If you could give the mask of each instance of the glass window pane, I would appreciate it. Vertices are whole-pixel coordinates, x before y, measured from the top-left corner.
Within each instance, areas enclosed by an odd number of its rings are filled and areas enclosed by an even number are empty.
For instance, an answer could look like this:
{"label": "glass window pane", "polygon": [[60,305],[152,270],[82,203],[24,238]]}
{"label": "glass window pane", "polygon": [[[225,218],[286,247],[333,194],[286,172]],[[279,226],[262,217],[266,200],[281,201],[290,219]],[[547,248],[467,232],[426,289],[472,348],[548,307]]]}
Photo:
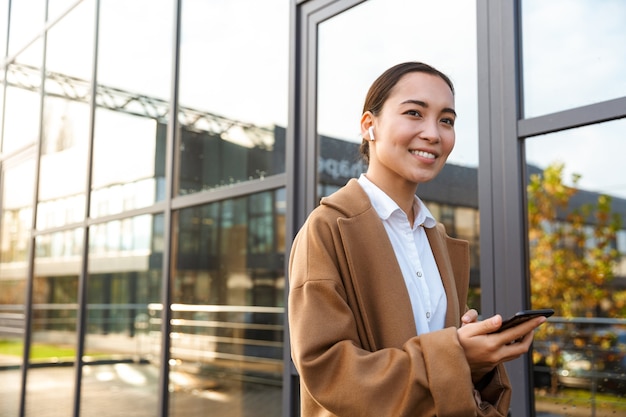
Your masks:
{"label": "glass window pane", "polygon": [[[0,60],[4,60],[7,52],[6,44],[8,23],[9,5],[9,0],[0,0]],[[3,64],[0,68],[0,125],[1,127],[4,115],[4,103],[5,77],[6,69]],[[2,130],[0,127],[0,151],[2,148]]]}
{"label": "glass window pane", "polygon": [[[102,412],[102,403],[106,401],[108,415],[133,415],[139,417],[151,417],[158,413],[158,392],[160,343],[159,310],[150,306],[160,303],[162,279],[162,231],[163,215],[144,215],[92,226],[90,230],[89,269],[87,284],[87,309],[84,365],[82,372],[81,415],[96,415]],[[111,401],[111,392],[115,392],[116,401]]]}
{"label": "glass window pane", "polygon": [[[47,35],[46,68],[48,80],[47,81],[46,90],[54,88],[61,83],[60,74],[69,78],[64,79],[70,88],[60,89],[59,94],[68,95],[86,102],[89,96],[84,95],[91,91],[87,89],[90,84],[92,74],[94,41],[94,15],[95,1],[83,1],[75,7],[55,25],[50,29]],[[68,5],[64,5],[62,12],[67,9]],[[75,0],[64,0],[65,2],[70,1],[74,4]],[[57,4],[59,0],[51,3]]]}
{"label": "glass window pane", "polygon": [[[360,144],[360,118],[364,99],[370,85],[378,75],[391,66],[406,61],[421,61],[434,66],[449,76],[455,85],[456,112],[460,114],[455,124],[457,143],[448,161],[452,163],[467,166],[478,166],[477,72],[476,55],[476,1],[452,0],[433,2],[425,0],[370,0],[324,22],[319,27],[318,130],[321,135]],[[419,16],[419,33],[428,33],[428,39],[437,39],[437,42],[420,42],[416,33],[416,16]],[[350,160],[356,160],[358,155],[352,153],[344,155]],[[363,31],[363,27],[376,29]]]}
{"label": "glass window pane", "polygon": [[[175,238],[175,269],[173,303],[171,380],[176,387],[171,393],[171,416],[203,415],[209,408],[215,415],[250,416],[281,416],[281,393],[284,303],[284,229],[285,223],[284,190],[277,190],[182,210],[176,213],[177,234]],[[206,394],[191,403],[190,392],[203,389]]]}
{"label": "glass window pane", "polygon": [[[61,226],[82,221],[85,216],[85,193],[87,177],[87,164],[90,114],[89,107],[91,78],[93,58],[93,29],[94,2],[82,2],[60,21],[49,31],[47,39],[45,98],[44,96],[43,135],[42,140],[37,228],[42,229]],[[59,12],[64,12],[69,6],[66,1],[56,0],[54,6],[63,8]]]}
{"label": "glass window pane", "polygon": [[18,416],[21,381],[21,366],[23,362],[23,348],[25,320],[25,300],[27,284],[27,264],[32,218],[32,206],[34,186],[34,176],[35,158],[31,157],[20,161],[3,161],[0,177],[2,181],[0,201],[1,206],[0,231],[0,329],[0,374],[3,382],[0,386],[0,402],[3,410],[11,416]]}
{"label": "glass window pane", "polygon": [[81,264],[83,237],[82,228],[37,237],[33,286],[30,364],[31,368],[28,373],[26,399],[26,416],[34,417],[56,413],[71,414],[73,408],[75,365],[77,342],[78,280]]}
{"label": "glass window pane", "polygon": [[100,4],[100,29],[98,49],[99,64],[98,73],[98,84],[104,87],[115,87],[131,94],[144,95],[146,99],[155,98],[167,100],[170,94],[171,82],[171,66],[173,33],[172,26],[174,21],[173,12],[173,3],[168,0],[135,0],[131,2],[123,0],[108,0]]}
{"label": "glass window pane", "polygon": [[178,117],[181,124],[177,194],[186,194],[285,172],[285,131],[287,115],[289,52],[289,4],[283,0],[256,1],[244,0],[229,2],[209,2],[201,0],[183,0],[182,5],[180,87],[180,109]]}
{"label": "glass window pane", "polygon": [[9,6],[9,0],[0,0],[0,29],[0,46],[0,57],[4,57],[7,51],[6,47],[7,33],[8,24]]}
{"label": "glass window pane", "polygon": [[11,268],[7,267],[13,262],[23,268],[20,272],[22,278],[26,273],[26,264],[28,257],[28,250],[32,219],[32,209],[34,185],[35,161],[31,158],[15,163],[5,163],[3,167],[2,190],[2,222],[0,230],[1,243],[0,264],[5,266],[7,274]]}
{"label": "glass window pane", "polygon": [[164,185],[165,126],[152,119],[134,116],[121,112],[98,109],[96,113],[96,126],[94,138],[94,156],[92,186],[91,216],[96,217],[119,213],[124,211],[148,206],[163,198],[163,193],[158,192]]}
{"label": "glass window pane", "polygon": [[594,0],[522,0],[522,11],[524,109],[525,117],[532,117],[616,98],[626,95],[626,62],[624,51],[626,40],[626,2],[618,0],[607,0],[600,3]]}
{"label": "glass window pane", "polygon": [[[4,125],[3,148],[3,152],[7,153],[27,145],[36,143],[39,135],[39,118],[40,98],[38,93],[21,88],[9,87],[6,90],[5,120]],[[9,66],[9,72],[11,72],[13,65]]]}
{"label": "glass window pane", "polygon": [[[8,28],[9,0],[0,0],[0,28]],[[0,126],[2,125],[3,113],[4,80],[5,72],[5,67],[3,64],[0,68]],[[7,34],[7,30],[0,29],[0,59],[5,58],[7,51],[6,44]],[[2,133],[0,130],[0,143],[1,145]]]}
{"label": "glass window pane", "polygon": [[[4,83],[0,83],[0,152],[3,148],[3,134],[4,132],[2,128],[3,124],[4,114],[4,103],[5,91],[6,91]],[[0,70],[0,79],[3,80],[5,75],[4,66]]]}
{"label": "glass window pane", "polygon": [[[45,19],[45,0],[32,0],[30,1],[12,1],[10,11],[10,21],[9,46],[8,50],[10,55],[14,55],[20,51],[39,34],[43,31]],[[33,64],[31,58],[35,57],[35,65],[41,65],[41,56],[29,54],[22,56],[21,62]]]}
{"label": "glass window pane", "polygon": [[[24,298],[26,280],[22,277],[16,279],[6,277],[6,271],[2,271],[0,281],[0,326],[2,330],[0,341],[0,375],[2,375],[2,384],[0,384],[0,402],[3,415],[10,416],[18,416],[22,377],[21,372],[21,367],[23,363],[24,343],[25,303]],[[0,264],[0,268],[4,269],[4,265]]]}
{"label": "glass window pane", "polygon": [[[616,411],[615,404],[624,404],[626,389],[626,319],[626,248],[623,243],[626,232],[626,183],[618,172],[626,146],[623,134],[626,128],[626,118],[527,139],[525,143],[528,174],[530,273],[531,304],[533,308],[554,308],[557,314],[536,332],[533,353],[536,394],[536,410],[544,412],[552,411],[557,404],[561,413],[590,412],[593,406]],[[611,151],[594,153],[590,158],[589,143]]]}
{"label": "glass window pane", "polygon": [[48,0],[48,22],[56,20],[59,16],[66,12],[77,4],[81,5],[87,3],[94,4],[94,1],[74,0]]}
{"label": "glass window pane", "polygon": [[97,217],[148,206],[163,198],[164,182],[165,140],[167,127],[168,99],[171,81],[172,2],[163,0],[145,0],[129,2],[116,0],[101,3],[101,28],[99,48],[98,91],[95,126],[91,216]]}
{"label": "glass window pane", "polygon": [[[28,48],[23,54],[18,56],[16,62],[8,65],[6,71],[7,82],[3,134],[2,152],[7,153],[37,142],[39,135],[40,104],[41,80],[41,66],[43,46],[43,42],[38,40]],[[37,57],[35,65],[23,63],[21,58],[25,55],[32,55]]]}
{"label": "glass window pane", "polygon": [[[365,96],[372,82],[387,68],[405,61],[422,61],[435,67],[448,75],[455,85],[455,109],[459,116],[455,122],[456,143],[447,164],[437,178],[418,187],[417,193],[439,221],[445,224],[448,234],[470,240],[472,259],[472,287],[477,287],[479,280],[479,241],[477,180],[478,150],[476,17],[476,1],[450,0],[434,2],[425,0],[370,0],[319,24],[319,43],[317,113],[317,127],[319,135],[318,182],[318,197],[328,195],[367,169],[359,155],[360,133],[360,120]],[[428,34],[428,42],[421,42],[422,34]],[[476,299],[477,304],[471,305],[478,308],[481,301]]]}

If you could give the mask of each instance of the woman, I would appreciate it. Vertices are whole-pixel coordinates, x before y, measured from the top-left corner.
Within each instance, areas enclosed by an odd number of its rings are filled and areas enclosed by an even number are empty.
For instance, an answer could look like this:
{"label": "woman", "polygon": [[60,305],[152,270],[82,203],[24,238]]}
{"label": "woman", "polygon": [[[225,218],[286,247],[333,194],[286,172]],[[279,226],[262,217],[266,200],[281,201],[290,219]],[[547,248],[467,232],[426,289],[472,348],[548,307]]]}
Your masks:
{"label": "woman", "polygon": [[300,375],[302,416],[367,416],[384,417],[419,416],[507,416],[510,400],[510,384],[502,364],[527,352],[532,341],[533,329],[546,319],[537,318],[509,330],[492,334],[503,322],[499,315],[478,322],[476,310],[466,310],[469,275],[469,251],[467,242],[450,238],[415,194],[419,184],[433,179],[441,170],[455,143],[454,88],[448,77],[431,66],[415,61],[391,67],[373,83],[367,95],[361,119],[362,153],[368,164],[367,172],[327,198],[314,210],[294,240],[290,261],[290,289],[288,311],[293,361]]}

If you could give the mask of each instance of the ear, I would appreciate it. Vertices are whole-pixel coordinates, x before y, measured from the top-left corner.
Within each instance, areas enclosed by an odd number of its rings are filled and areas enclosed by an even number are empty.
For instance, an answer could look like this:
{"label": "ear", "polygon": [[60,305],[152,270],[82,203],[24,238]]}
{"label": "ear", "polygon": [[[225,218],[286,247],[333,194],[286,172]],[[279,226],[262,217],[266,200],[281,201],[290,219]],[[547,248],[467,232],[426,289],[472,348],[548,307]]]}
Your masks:
{"label": "ear", "polygon": [[361,137],[364,139],[369,139],[369,134],[368,129],[373,126],[374,126],[374,117],[370,111],[368,111],[362,114],[360,126],[361,130]]}

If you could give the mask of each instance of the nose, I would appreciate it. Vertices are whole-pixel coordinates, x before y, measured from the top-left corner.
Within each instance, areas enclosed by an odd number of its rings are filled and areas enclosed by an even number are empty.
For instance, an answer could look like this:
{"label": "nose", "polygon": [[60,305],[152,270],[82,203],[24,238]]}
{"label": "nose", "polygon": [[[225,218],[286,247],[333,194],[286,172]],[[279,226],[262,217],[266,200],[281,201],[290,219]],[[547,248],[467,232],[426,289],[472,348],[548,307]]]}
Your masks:
{"label": "nose", "polygon": [[427,140],[432,143],[437,143],[440,141],[439,120],[430,118],[425,120],[422,126],[422,130],[419,135],[421,139]]}

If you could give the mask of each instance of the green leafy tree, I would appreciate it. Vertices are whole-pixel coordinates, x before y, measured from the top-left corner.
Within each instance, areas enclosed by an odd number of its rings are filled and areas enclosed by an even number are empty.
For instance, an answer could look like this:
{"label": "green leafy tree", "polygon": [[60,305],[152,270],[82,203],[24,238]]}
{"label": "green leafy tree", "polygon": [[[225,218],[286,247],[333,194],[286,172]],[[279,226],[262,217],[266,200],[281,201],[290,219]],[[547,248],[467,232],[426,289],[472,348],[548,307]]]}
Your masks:
{"label": "green leafy tree", "polygon": [[576,207],[571,207],[571,198],[578,193],[577,185],[581,176],[574,174],[571,179],[572,186],[565,185],[563,181],[564,164],[556,163],[547,167],[542,174],[532,174],[527,190],[529,221],[531,305],[536,308],[553,307],[557,315],[565,317],[595,317],[601,309],[609,316],[617,315],[625,307],[613,302],[608,284],[614,277],[614,268],[620,255],[614,246],[616,233],[621,227],[621,217],[611,211],[611,196],[600,195],[595,203],[589,203]]}

